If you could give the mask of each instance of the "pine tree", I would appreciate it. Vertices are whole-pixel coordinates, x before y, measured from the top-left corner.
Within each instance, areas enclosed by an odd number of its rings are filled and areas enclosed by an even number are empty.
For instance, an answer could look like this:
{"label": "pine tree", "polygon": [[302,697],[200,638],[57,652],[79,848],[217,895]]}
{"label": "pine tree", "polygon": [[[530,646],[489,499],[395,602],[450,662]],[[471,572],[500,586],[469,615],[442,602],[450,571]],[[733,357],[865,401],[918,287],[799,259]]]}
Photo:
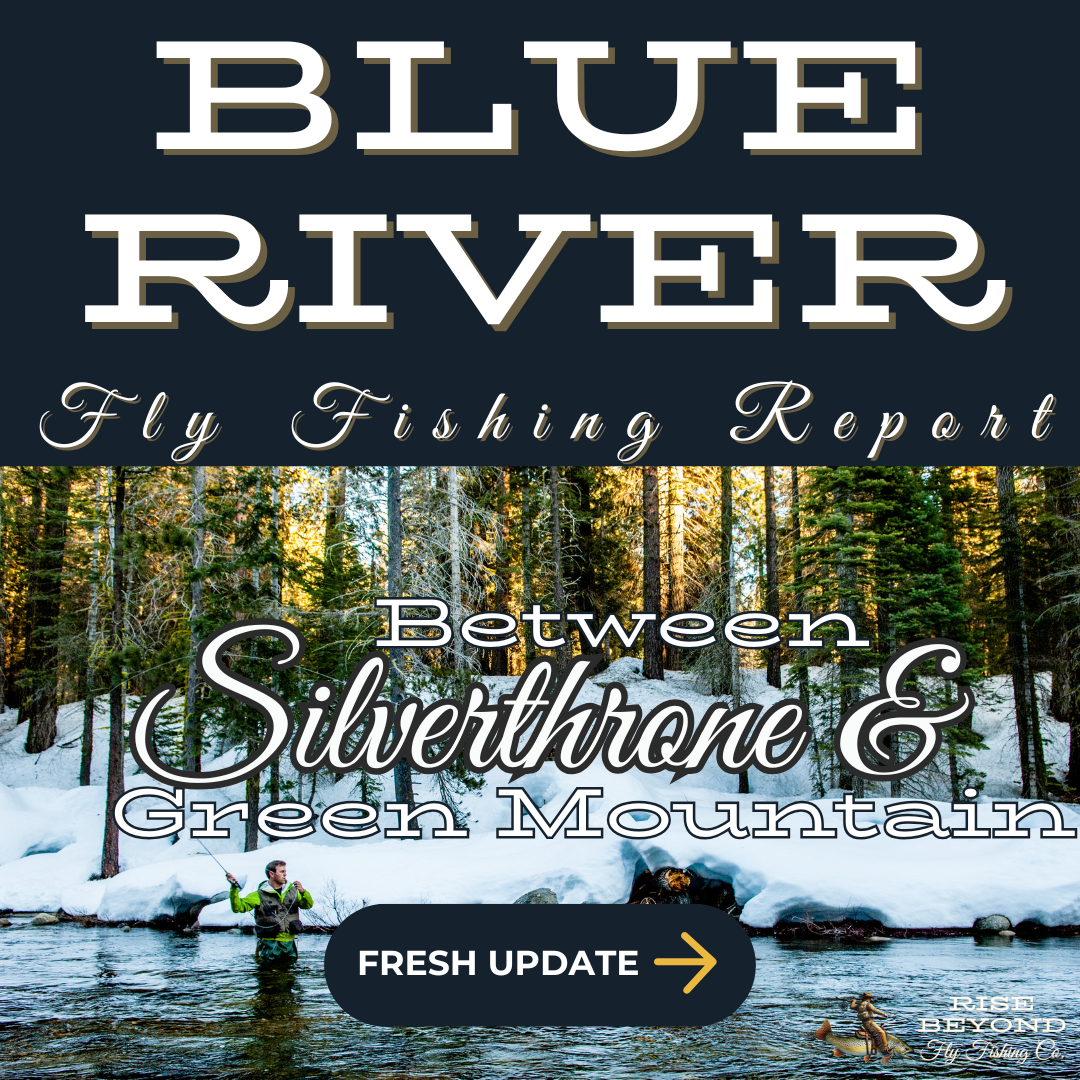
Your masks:
{"label": "pine tree", "polygon": [[[495,582],[494,611],[507,614],[510,591],[510,575],[509,552],[510,544],[509,521],[510,509],[508,467],[498,466],[495,507],[496,523],[495,556]],[[509,675],[508,658],[508,649],[498,649],[491,652],[491,674],[499,676]]]}
{"label": "pine tree", "polygon": [[126,466],[112,468],[112,507],[113,533],[112,537],[113,599],[109,644],[110,708],[110,727],[106,801],[101,876],[108,879],[119,874],[119,831],[115,818],[115,809],[124,791],[124,736],[125,720],[124,687],[125,593],[128,561],[124,534],[126,486]]}
{"label": "pine tree", "polygon": [[201,771],[202,737],[198,676],[196,661],[198,647],[205,631],[203,625],[203,570],[205,555],[205,466],[192,466],[192,487],[190,516],[192,525],[191,541],[189,639],[189,660],[187,678],[184,735],[184,753],[185,769],[190,772]]}
{"label": "pine tree", "polygon": [[1049,466],[1044,469],[1047,510],[1051,528],[1052,554],[1047,568],[1049,596],[1048,611],[1052,628],[1052,685],[1050,707],[1056,720],[1069,725],[1070,739],[1069,762],[1064,785],[1074,793],[1080,791],[1080,466]]}
{"label": "pine tree", "polygon": [[24,672],[25,692],[19,718],[28,721],[26,753],[38,754],[52,746],[56,740],[58,630],[61,602],[69,500],[71,492],[72,470],[70,466],[53,466],[46,469],[34,469],[42,490],[43,514],[38,533],[39,540],[30,577],[31,603],[29,644],[25,655]]}
{"label": "pine tree", "polygon": [[[808,585],[809,603],[823,611],[840,611],[859,625],[863,620],[865,597],[869,589],[869,564],[866,558],[867,551],[856,518],[856,510],[861,514],[872,510],[871,492],[861,483],[861,470],[842,466],[811,468],[804,503],[809,529],[799,553],[800,561],[809,570],[804,579]],[[869,680],[853,648],[839,649],[838,708],[841,714],[852,706]],[[861,797],[864,786],[861,778],[841,773],[838,786],[853,789],[857,797]],[[831,748],[835,717],[831,715],[821,743]]]}
{"label": "pine tree", "polygon": [[[772,466],[764,466],[764,493],[766,525],[765,545],[766,559],[766,569],[765,612],[779,619],[780,611],[776,508],[774,488],[774,470]],[[767,667],[767,683],[777,688],[781,686],[781,648],[777,644],[766,651]]]}
{"label": "pine tree", "polygon": [[87,640],[86,680],[83,723],[81,741],[80,786],[89,786],[91,779],[95,714],[96,653],[97,649],[99,608],[99,578],[98,573],[99,551],[99,534],[98,507],[101,491],[99,470],[94,469],[94,498],[92,508],[90,568],[90,599],[88,611],[86,632]]}
{"label": "pine tree", "polygon": [[[387,526],[388,548],[387,571],[387,594],[391,597],[404,596],[402,567],[403,537],[401,466],[388,466],[387,501]],[[411,809],[415,804],[410,763],[404,759],[394,768],[395,798],[397,802],[407,804]],[[404,699],[404,648],[396,647],[389,650],[389,659],[391,667],[391,701],[396,705]]]}
{"label": "pine tree", "polygon": [[566,639],[567,643],[555,651],[562,665],[568,664],[571,656],[571,649],[566,628],[566,621],[562,614],[566,608],[564,586],[562,552],[562,531],[559,488],[560,480],[558,467],[553,465],[550,469],[550,508],[554,593],[553,600],[555,609],[560,615],[558,626],[558,637]]}
{"label": "pine tree", "polygon": [[[684,478],[682,466],[670,466],[666,469],[668,485],[668,510],[667,515],[668,531],[669,562],[667,615],[686,610],[685,538],[684,533],[685,506],[684,501]],[[681,649],[666,645],[666,667],[670,670],[682,670]]]}
{"label": "pine tree", "polygon": [[[532,534],[534,525],[533,494],[527,470],[518,470],[520,479],[520,505],[522,568],[522,609],[530,612],[534,601],[533,576],[534,570]],[[535,643],[531,633],[525,635],[525,662],[530,664],[535,657]]]}
{"label": "pine tree", "polygon": [[[643,493],[643,611],[656,613],[657,619],[662,617],[662,607],[660,569],[660,531],[658,478],[656,466],[642,466]],[[645,679],[664,680],[661,644],[657,620],[646,623],[643,633],[644,647],[642,674]]]}
{"label": "pine tree", "polygon": [[[983,643],[972,629],[972,612],[968,602],[970,575],[965,574],[960,544],[961,514],[963,506],[972,498],[974,491],[964,470],[941,465],[930,470],[927,479],[927,489],[933,499],[940,518],[944,576],[938,587],[939,609],[944,618],[939,618],[933,631],[936,635],[949,637],[963,645],[968,655],[968,670],[957,680],[960,685],[974,685],[986,664]],[[964,763],[974,751],[985,747],[969,716],[944,731],[947,750],[950,792],[954,801],[960,800],[962,791],[979,779]],[[951,699],[950,684],[946,681],[943,688],[947,696],[946,705]]]}
{"label": "pine tree", "polygon": [[1019,528],[1014,471],[1014,466],[998,466],[996,470],[1001,534],[1000,548],[1005,585],[1010,666],[1013,684],[1016,722],[1021,764],[1022,796],[1026,798],[1045,798],[1046,784],[1039,768],[1036,752],[1038,725],[1038,706],[1030,660],[1028,632],[1028,616],[1024,593],[1022,543]]}
{"label": "pine tree", "polygon": [[728,466],[713,469],[698,478],[704,496],[699,502],[700,515],[691,515],[692,523],[698,517],[708,525],[702,530],[700,558],[701,592],[694,608],[714,619],[716,642],[697,651],[694,662],[695,683],[700,692],[716,696],[733,694],[733,671],[737,665],[737,649],[726,641],[721,630],[731,613],[733,546],[732,468]]}

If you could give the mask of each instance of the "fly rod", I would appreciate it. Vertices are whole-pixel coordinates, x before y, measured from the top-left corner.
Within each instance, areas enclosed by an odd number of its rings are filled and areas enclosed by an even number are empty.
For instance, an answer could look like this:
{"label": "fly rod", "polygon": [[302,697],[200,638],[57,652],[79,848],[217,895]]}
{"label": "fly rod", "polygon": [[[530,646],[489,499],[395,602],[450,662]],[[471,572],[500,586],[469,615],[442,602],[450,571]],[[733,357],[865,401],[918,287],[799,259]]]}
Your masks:
{"label": "fly rod", "polygon": [[196,837],[207,853],[225,874],[227,878],[231,876],[227,870],[223,866],[216,858],[210,850],[200,838]]}

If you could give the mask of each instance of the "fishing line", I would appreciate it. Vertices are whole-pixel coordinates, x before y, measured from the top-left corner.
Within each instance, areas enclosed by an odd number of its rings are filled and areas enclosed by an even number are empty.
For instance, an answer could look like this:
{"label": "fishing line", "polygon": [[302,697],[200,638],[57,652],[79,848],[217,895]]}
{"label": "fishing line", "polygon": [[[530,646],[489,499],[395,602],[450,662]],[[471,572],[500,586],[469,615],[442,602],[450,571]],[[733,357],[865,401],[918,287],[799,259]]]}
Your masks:
{"label": "fishing line", "polygon": [[204,848],[206,852],[226,875],[228,877],[230,876],[228,871],[223,866],[216,858],[210,850],[200,838],[196,837],[198,841]]}

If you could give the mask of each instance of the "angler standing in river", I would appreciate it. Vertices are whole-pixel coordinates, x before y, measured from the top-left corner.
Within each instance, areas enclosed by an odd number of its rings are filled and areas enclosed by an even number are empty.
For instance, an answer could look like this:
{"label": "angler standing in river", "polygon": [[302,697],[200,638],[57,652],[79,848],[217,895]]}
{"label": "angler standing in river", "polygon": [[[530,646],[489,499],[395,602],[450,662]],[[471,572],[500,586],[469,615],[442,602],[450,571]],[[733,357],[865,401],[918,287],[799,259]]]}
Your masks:
{"label": "angler standing in river", "polygon": [[254,910],[257,941],[255,956],[262,963],[281,961],[292,963],[298,956],[295,938],[303,929],[298,910],[313,908],[313,899],[298,881],[287,884],[286,862],[275,859],[266,865],[267,880],[261,883],[256,891],[241,898],[237,879],[230,873],[226,874],[230,887],[230,903],[233,912],[238,913]]}

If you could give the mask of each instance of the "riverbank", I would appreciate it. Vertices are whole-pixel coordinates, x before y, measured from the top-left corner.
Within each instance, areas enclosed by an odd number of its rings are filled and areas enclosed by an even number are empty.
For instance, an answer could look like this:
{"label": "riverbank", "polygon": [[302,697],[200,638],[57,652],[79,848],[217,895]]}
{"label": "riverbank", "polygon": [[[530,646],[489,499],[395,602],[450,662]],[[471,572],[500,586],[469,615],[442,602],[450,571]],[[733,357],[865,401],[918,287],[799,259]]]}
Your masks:
{"label": "riverbank", "polygon": [[[268,857],[283,859],[315,896],[314,921],[328,926],[365,904],[503,904],[539,887],[554,890],[561,903],[623,903],[640,872],[674,865],[729,884],[742,923],[766,934],[779,925],[875,922],[890,931],[965,927],[990,914],[1047,927],[1080,925],[1080,851],[1078,806],[1061,804],[1010,820],[1018,768],[1005,685],[990,679],[982,689],[974,720],[988,747],[971,760],[987,775],[977,795],[954,804],[930,772],[903,781],[901,799],[868,785],[865,800],[850,806],[851,792],[818,786],[809,756],[790,771],[766,775],[750,769],[750,793],[738,793],[739,779],[710,760],[700,772],[671,783],[668,773],[608,772],[601,764],[567,775],[548,762],[538,772],[517,779],[493,769],[479,790],[456,793],[458,818],[469,836],[434,838],[444,819],[430,812],[418,820],[424,839],[394,839],[400,814],[384,807],[392,798],[387,777],[299,776],[286,760],[279,771],[283,795],[311,811],[310,832],[244,851],[243,787],[184,793],[184,829],[175,839],[120,837],[121,874],[99,881],[105,795],[103,786],[78,787],[78,739],[82,719],[64,706],[58,745],[37,756],[24,753],[25,724],[0,735],[0,908],[56,911],[122,924],[160,922],[226,927],[251,925],[252,917],[231,912],[220,862],[250,890],[262,879]],[[644,710],[677,695],[699,714],[709,705],[687,673],[668,672],[664,682],[645,680],[626,656],[583,689],[580,700],[601,700],[605,683],[619,679]],[[376,809],[376,832],[364,837],[330,834],[320,821],[329,806],[366,801]],[[516,812],[507,788],[523,793],[550,822],[584,789],[588,796],[549,837],[530,816],[505,836]],[[197,840],[190,833],[204,825],[205,811],[191,810],[193,801],[234,807],[218,826],[228,834]],[[132,801],[127,814],[131,824],[160,828],[162,819],[146,817],[171,807],[160,796]],[[763,670],[747,669],[744,692],[767,708],[785,693],[766,684]],[[1060,763],[1067,758],[1067,726],[1046,720],[1046,752]],[[437,776],[414,776],[417,802],[442,802]],[[128,757],[125,787],[156,789]],[[232,764],[240,750],[221,747],[207,770]],[[492,696],[511,689],[513,678],[485,678]],[[580,825],[586,819],[590,835],[565,835]]]}
{"label": "riverbank", "polygon": [[[771,927],[753,926],[740,922],[740,926],[747,935],[754,938],[774,938],[779,941],[830,941],[844,943],[878,943],[890,941],[972,938],[979,941],[996,937],[1006,944],[1010,938],[1033,941],[1049,938],[1080,938],[1080,924],[1048,926],[1028,920],[1006,929],[980,929],[976,927],[887,927],[877,921],[847,919],[820,923],[809,920],[780,923]],[[72,915],[62,909],[54,913],[0,911],[0,930],[6,926],[4,920],[28,920],[43,914],[55,915],[56,924],[72,924],[85,929],[146,929],[164,932],[212,934],[225,933],[255,936],[252,926],[201,925],[184,917],[164,916],[149,920],[105,921],[94,915]],[[337,927],[305,925],[304,935],[331,935]]]}

